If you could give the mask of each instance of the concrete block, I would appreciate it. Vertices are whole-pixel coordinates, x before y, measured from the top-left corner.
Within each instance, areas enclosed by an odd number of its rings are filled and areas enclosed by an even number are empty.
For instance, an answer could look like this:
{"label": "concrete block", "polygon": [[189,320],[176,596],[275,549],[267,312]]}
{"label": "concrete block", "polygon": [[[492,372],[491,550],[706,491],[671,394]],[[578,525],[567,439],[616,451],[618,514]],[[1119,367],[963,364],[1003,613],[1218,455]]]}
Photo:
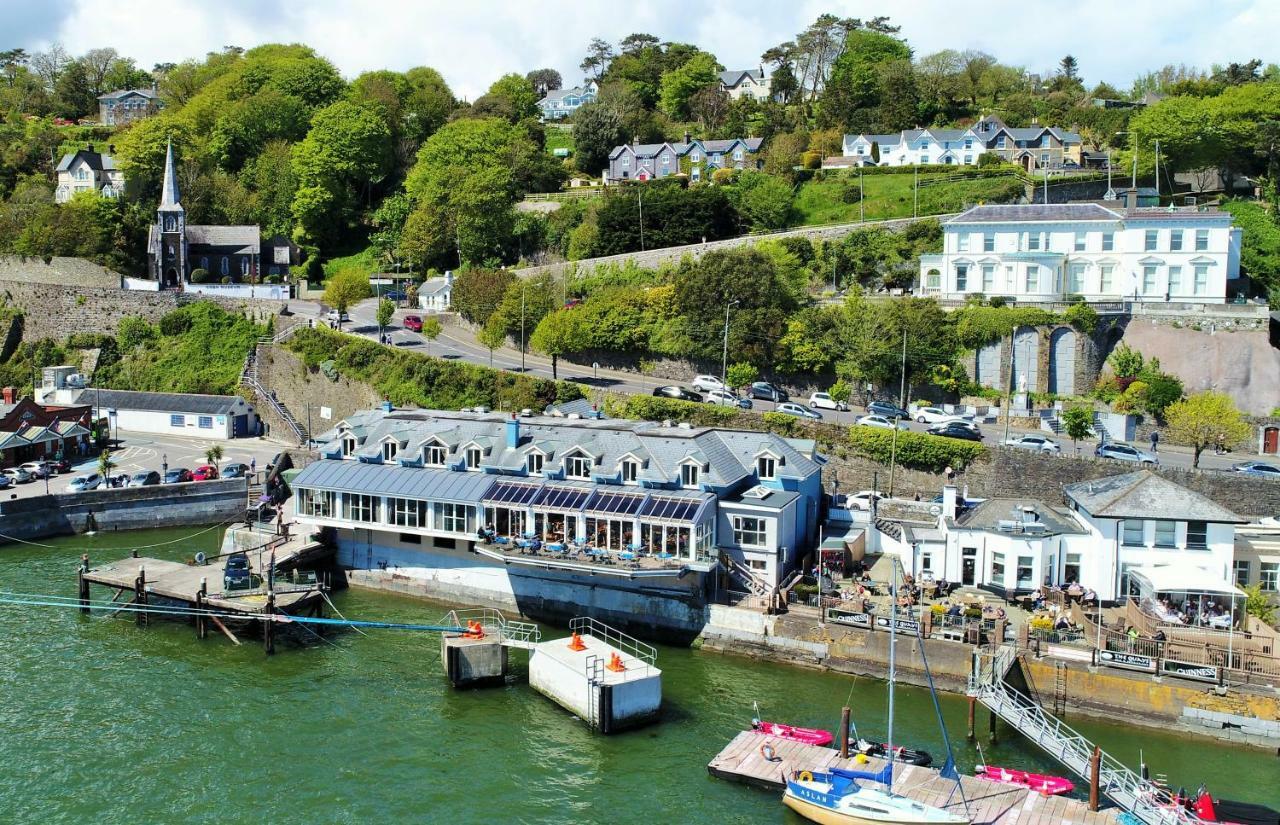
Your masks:
{"label": "concrete block", "polygon": [[459,688],[480,686],[490,684],[500,684],[505,681],[508,662],[508,652],[498,639],[470,639],[459,636],[442,635],[442,661],[445,665],[446,675],[452,685]]}

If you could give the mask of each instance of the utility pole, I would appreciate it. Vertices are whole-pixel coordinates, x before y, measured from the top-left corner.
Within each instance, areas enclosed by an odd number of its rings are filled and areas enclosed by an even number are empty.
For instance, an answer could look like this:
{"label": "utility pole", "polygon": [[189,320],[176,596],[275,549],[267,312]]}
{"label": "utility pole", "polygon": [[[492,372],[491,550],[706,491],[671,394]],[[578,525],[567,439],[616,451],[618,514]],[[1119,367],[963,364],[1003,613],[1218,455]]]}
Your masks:
{"label": "utility pole", "polygon": [[1159,204],[1160,185],[1159,178],[1160,144],[1158,139],[1154,141],[1155,151],[1155,184],[1157,199],[1157,207]]}
{"label": "utility pole", "polygon": [[918,165],[913,167],[914,173],[913,198],[913,218],[918,218]]}
{"label": "utility pole", "polygon": [[525,339],[526,333],[525,329],[526,317],[526,286],[527,282],[522,279],[521,304],[521,368],[521,372],[525,373]]}
{"label": "utility pole", "polygon": [[[899,407],[906,410],[906,400],[905,396],[906,380],[907,331],[904,324],[903,335],[903,342],[901,368],[900,391]],[[895,436],[895,444],[896,442],[896,434]]]}
{"label": "utility pole", "polygon": [[643,191],[637,191],[637,199],[639,214],[640,246],[640,252],[645,250],[644,238],[643,217],[642,199]]}
{"label": "utility pole", "polygon": [[721,381],[726,390],[728,386],[727,381],[727,345],[729,326],[729,315],[731,307],[741,302],[737,299],[726,303],[723,344],[722,365],[722,370]]}

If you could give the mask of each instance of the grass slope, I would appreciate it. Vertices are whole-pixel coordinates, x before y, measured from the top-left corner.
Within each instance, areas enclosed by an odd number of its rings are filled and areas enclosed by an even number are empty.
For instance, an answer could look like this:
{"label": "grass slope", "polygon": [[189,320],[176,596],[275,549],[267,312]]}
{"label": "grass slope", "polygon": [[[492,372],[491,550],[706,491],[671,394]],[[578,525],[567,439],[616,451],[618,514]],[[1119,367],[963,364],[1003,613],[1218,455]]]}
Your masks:
{"label": "grass slope", "polygon": [[[978,202],[1011,202],[1024,194],[1023,184],[1013,176],[946,181],[946,174],[921,174],[920,179],[919,214],[923,215],[953,212]],[[796,226],[858,221],[861,211],[856,196],[858,189],[858,174],[846,172],[801,184],[794,205],[797,215]],[[865,219],[869,221],[913,216],[913,198],[914,176],[910,174],[877,174],[863,176]]]}

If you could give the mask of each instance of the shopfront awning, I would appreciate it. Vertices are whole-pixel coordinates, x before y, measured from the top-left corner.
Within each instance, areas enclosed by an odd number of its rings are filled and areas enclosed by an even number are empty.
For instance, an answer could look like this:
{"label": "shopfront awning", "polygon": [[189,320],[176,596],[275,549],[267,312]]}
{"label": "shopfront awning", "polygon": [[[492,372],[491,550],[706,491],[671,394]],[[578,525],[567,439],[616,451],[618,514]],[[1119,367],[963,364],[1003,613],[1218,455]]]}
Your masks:
{"label": "shopfront awning", "polygon": [[1160,594],[1200,594],[1236,597],[1243,597],[1245,594],[1219,573],[1200,567],[1188,565],[1162,565],[1130,569],[1129,574],[1138,587],[1143,598]]}

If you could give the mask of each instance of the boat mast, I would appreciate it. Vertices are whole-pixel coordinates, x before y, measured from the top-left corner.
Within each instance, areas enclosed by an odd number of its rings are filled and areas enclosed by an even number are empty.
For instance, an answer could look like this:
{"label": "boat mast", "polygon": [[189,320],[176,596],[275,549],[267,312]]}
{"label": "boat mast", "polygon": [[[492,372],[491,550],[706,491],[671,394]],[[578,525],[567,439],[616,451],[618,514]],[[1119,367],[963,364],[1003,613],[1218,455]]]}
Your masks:
{"label": "boat mast", "polygon": [[892,773],[894,758],[894,739],[893,735],[894,715],[894,690],[896,674],[895,670],[896,660],[896,621],[898,593],[898,563],[892,564],[891,586],[889,663],[888,668],[888,715],[886,748],[887,752],[889,773],[887,787],[892,793]]}

